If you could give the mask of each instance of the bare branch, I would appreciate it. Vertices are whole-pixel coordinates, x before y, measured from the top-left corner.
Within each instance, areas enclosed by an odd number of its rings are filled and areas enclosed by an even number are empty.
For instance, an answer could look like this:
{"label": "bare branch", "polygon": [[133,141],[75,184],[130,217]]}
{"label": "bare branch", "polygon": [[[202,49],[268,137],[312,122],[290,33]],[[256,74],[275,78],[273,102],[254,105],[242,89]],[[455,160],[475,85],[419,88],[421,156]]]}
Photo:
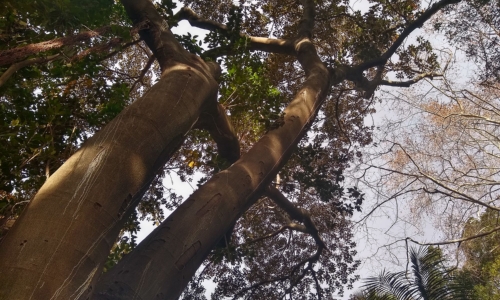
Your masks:
{"label": "bare branch", "polygon": [[427,246],[444,245],[448,244],[459,243],[471,240],[489,235],[500,230],[500,226],[498,226],[489,231],[475,235],[459,239],[456,239],[439,242],[429,243],[419,242],[409,237],[407,238],[406,239],[411,241],[419,245]]}
{"label": "bare branch", "polygon": [[383,80],[379,81],[379,85],[391,86],[396,87],[409,87],[414,84],[426,78],[430,78],[431,80],[435,77],[441,77],[442,75],[443,74],[433,73],[423,73],[418,75],[412,79],[407,81],[401,81]]}

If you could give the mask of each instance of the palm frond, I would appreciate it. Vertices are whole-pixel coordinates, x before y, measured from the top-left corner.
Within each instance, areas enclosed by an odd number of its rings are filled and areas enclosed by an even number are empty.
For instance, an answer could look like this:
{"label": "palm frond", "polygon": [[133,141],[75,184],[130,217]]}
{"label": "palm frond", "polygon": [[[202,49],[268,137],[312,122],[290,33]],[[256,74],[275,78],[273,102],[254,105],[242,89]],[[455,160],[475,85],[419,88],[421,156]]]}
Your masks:
{"label": "palm frond", "polygon": [[370,300],[376,300],[380,299],[387,300],[464,300],[470,299],[470,292],[466,286],[460,285],[453,275],[444,265],[444,261],[440,249],[429,247],[424,247],[417,249],[411,248],[409,253],[412,271],[410,275],[404,272],[391,273],[384,270],[379,276],[367,278],[364,286],[366,298]]}

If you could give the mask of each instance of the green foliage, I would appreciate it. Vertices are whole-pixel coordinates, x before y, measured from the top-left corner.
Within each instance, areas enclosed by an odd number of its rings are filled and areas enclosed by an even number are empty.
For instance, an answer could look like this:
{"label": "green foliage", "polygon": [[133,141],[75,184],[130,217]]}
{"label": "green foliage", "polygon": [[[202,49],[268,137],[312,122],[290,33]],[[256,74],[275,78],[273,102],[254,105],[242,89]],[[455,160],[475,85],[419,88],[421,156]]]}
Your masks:
{"label": "green foliage", "polygon": [[119,262],[123,257],[125,255],[129,253],[137,246],[136,237],[137,233],[140,229],[138,220],[137,213],[134,213],[128,220],[121,232],[116,242],[112,248],[103,269],[103,272],[107,272],[109,270]]}
{"label": "green foliage", "polygon": [[232,5],[229,11],[228,20],[226,24],[228,31],[212,31],[208,33],[205,39],[205,43],[208,43],[208,48],[225,47],[231,47],[238,43],[241,44],[241,40],[246,40],[239,35],[242,31],[242,19],[243,21],[242,7]]}
{"label": "green foliage", "polygon": [[179,35],[175,34],[175,35],[180,44],[183,45],[185,49],[194,54],[201,55],[202,53],[202,42],[197,39],[198,37],[197,35],[191,36],[192,35],[188,32],[187,34],[183,35]]}
{"label": "green foliage", "polygon": [[384,300],[412,300],[421,299],[425,300],[456,299],[469,299],[467,287],[460,285],[451,272],[444,265],[444,260],[440,249],[431,247],[423,247],[417,250],[413,248],[409,251],[412,272],[409,274],[405,271],[391,273],[384,270],[379,276],[366,279],[363,292],[366,299],[373,300],[383,299]]}
{"label": "green foliage", "polygon": [[[103,47],[116,37],[122,43],[132,39],[129,28],[130,23],[120,3],[109,0],[65,1],[4,1],[0,15],[0,50],[71,35],[81,31],[112,25],[110,32],[85,42],[36,55],[61,54],[62,58],[46,64],[29,66],[16,73],[0,90],[0,140],[6,147],[0,149],[0,220],[15,218],[43,183],[88,137],[99,129],[142,93],[142,88],[129,90],[142,80],[146,89],[151,83],[151,73],[145,78],[139,78],[148,56],[140,46],[124,49],[115,46]],[[212,252],[206,271],[192,282],[184,299],[204,298],[200,280],[213,277],[218,284],[214,298],[236,295],[241,288],[264,279],[282,284],[279,288],[264,284],[255,290],[264,298],[274,299],[287,294],[304,297],[323,292],[329,295],[342,291],[356,279],[352,274],[359,264],[353,257],[355,253],[349,217],[356,210],[360,211],[364,196],[358,187],[344,187],[343,170],[353,161],[360,158],[359,148],[371,143],[371,129],[363,124],[363,118],[373,111],[370,100],[364,99],[349,82],[336,85],[319,114],[322,120],[311,125],[311,136],[300,145],[276,184],[297,206],[312,211],[330,252],[309,269],[300,264],[317,251],[316,245],[303,233],[283,231],[269,239],[259,239],[272,233],[289,223],[284,212],[264,197],[235,224],[234,243]],[[190,53],[221,62],[224,72],[220,80],[219,101],[230,114],[244,154],[266,132],[281,126],[284,118],[283,109],[303,81],[304,75],[293,57],[248,52],[247,41],[240,33],[287,38],[295,34],[303,9],[294,1],[258,1],[237,6],[230,0],[189,0],[183,2],[210,19],[225,23],[228,31],[211,31],[204,41],[210,50],[202,53],[201,41],[190,33],[175,36]],[[417,0],[398,1],[372,0],[367,13],[351,12],[348,2],[339,0],[315,1],[318,8],[315,44],[322,59],[348,64],[376,58],[388,48],[405,26],[421,13]],[[135,238],[140,218],[158,223],[164,219],[163,207],[174,210],[183,199],[163,185],[163,179],[174,171],[183,181],[191,181],[196,170],[204,173],[201,183],[212,174],[229,166],[217,154],[214,144],[206,132],[193,131],[188,134],[184,146],[171,161],[167,169],[160,171],[113,248],[106,266],[106,271],[135,247]],[[429,43],[421,38],[417,44],[400,52],[401,65],[389,65],[387,71],[399,71],[408,76],[412,75],[410,66],[425,70],[437,68],[436,60]],[[162,0],[155,6],[171,27],[177,24],[172,14],[177,4],[170,0]],[[299,272],[303,272],[305,280],[296,283]],[[314,280],[322,283],[313,288]]]}
{"label": "green foliage", "polygon": [[[465,263],[463,267],[457,275],[463,285],[468,286],[473,291],[470,299],[485,300],[487,299],[492,300],[500,299],[500,292],[499,288],[500,282],[500,247],[499,232],[496,231],[491,234],[462,243],[461,249],[465,257]],[[464,237],[472,236],[478,233],[491,231],[500,225],[500,214],[496,211],[492,210],[488,210],[481,215],[479,219],[473,219],[469,220],[465,227],[463,234]]]}

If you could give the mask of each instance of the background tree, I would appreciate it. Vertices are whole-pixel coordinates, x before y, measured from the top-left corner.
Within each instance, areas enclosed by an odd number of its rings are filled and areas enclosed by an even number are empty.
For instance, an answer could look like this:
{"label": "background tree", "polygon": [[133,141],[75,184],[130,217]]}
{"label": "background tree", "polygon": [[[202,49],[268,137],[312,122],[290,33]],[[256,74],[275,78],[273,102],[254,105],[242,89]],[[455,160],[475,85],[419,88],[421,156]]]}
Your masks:
{"label": "background tree", "polygon": [[[49,299],[62,298],[124,299],[131,298],[177,298],[206,257],[208,267],[198,277],[213,276],[219,284],[214,296],[250,297],[261,295],[265,297],[311,295],[329,297],[352,280],[351,273],[356,267],[347,217],[362,204],[363,194],[356,188],[343,186],[343,169],[360,155],[359,148],[371,142],[370,131],[363,123],[364,116],[372,111],[373,93],[380,84],[408,86],[423,78],[432,77],[438,69],[437,57],[426,40],[420,38],[415,45],[401,46],[408,36],[443,8],[460,1],[444,0],[424,8],[414,1],[403,1],[397,4],[374,0],[366,13],[351,10],[347,3],[336,1],[302,1],[301,5],[271,1],[251,3],[235,8],[232,1],[185,1],[202,16],[185,7],[174,15],[172,2],[165,1],[155,6],[150,1],[124,1],[123,6],[108,4],[116,14],[109,13],[106,22],[127,28],[125,13],[132,22],[131,42],[139,36],[150,50],[141,45],[116,51],[104,47],[97,62],[85,61],[86,69],[103,71],[103,87],[113,86],[112,73],[128,78],[133,102],[91,138],[81,137],[71,142],[81,148],[51,175],[3,240],[0,249],[0,286],[9,287],[0,292],[3,298]],[[110,250],[122,230],[137,228],[132,217],[145,193],[149,212],[157,222],[162,218],[157,200],[164,197],[160,177],[174,170],[186,181],[198,169],[209,175],[222,169],[179,206],[180,200],[175,194],[165,204],[176,209],[159,227],[115,266],[99,277]],[[211,32],[206,41],[210,49],[203,52],[193,35],[176,36],[168,29],[182,19]],[[28,110],[37,112],[36,107],[48,99],[60,99],[71,84],[67,83],[43,97],[38,97],[38,85],[25,90]],[[2,89],[23,84],[22,71],[40,67],[28,62],[24,68],[13,67]],[[140,97],[143,89],[134,90],[145,77],[156,59],[158,81]],[[29,54],[6,62],[12,65],[43,53],[10,45],[2,56],[24,49]],[[9,187],[5,191],[9,213],[19,202],[18,190]],[[6,122],[8,131],[20,124],[11,117],[21,108],[14,107]],[[69,27],[51,39],[80,34],[76,27]],[[195,297],[201,290],[194,280],[185,297]],[[383,78],[392,72],[409,81],[392,82]],[[50,81],[52,75],[43,69],[56,59],[41,69],[41,82]],[[33,32],[44,32],[45,22],[33,23]],[[226,249],[211,250],[224,237]],[[4,103],[19,101],[25,97],[7,96]],[[230,245],[228,232],[233,226],[235,244]],[[31,13],[19,17],[20,21],[29,24]],[[227,71],[222,77],[216,61],[221,62]],[[98,75],[85,69],[84,75],[94,79]],[[26,146],[14,146],[14,153],[21,153]],[[15,156],[12,165],[25,167]],[[67,46],[81,45],[63,38]],[[94,10],[86,8],[85,14],[92,18]],[[17,16],[13,8],[5,20]],[[128,61],[142,58],[142,63],[135,65]],[[93,53],[88,46],[80,56]],[[60,48],[46,47],[56,55]],[[140,70],[132,76],[131,64]],[[203,133],[189,131],[194,128],[207,130]],[[233,126],[229,120],[226,109],[235,121]],[[34,175],[15,180],[22,183]],[[73,17],[80,26],[78,15],[77,9]],[[81,135],[97,130],[98,124]],[[82,87],[92,86],[86,78]],[[34,121],[29,128],[40,129]],[[281,36],[282,40],[262,36]],[[217,101],[219,86],[222,97]],[[308,140],[300,141],[309,132]],[[163,168],[168,159],[172,164]],[[41,179],[29,187],[41,184]]]}
{"label": "background tree", "polygon": [[498,211],[488,210],[480,215],[479,219],[471,218],[465,226],[463,235],[466,237],[479,233],[485,234],[484,236],[473,240],[465,241],[461,244],[461,250],[465,257],[465,261],[463,266],[459,271],[457,276],[465,286],[472,290],[472,299],[500,299],[499,279],[499,257],[498,236],[499,216]]}

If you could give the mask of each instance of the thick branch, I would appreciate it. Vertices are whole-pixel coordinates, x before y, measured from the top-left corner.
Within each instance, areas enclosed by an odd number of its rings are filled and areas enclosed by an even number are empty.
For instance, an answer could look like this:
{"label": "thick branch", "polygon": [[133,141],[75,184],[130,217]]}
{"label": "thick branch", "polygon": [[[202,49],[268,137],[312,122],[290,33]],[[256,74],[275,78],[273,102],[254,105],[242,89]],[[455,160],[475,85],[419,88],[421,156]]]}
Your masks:
{"label": "thick branch", "polygon": [[76,35],[59,38],[48,41],[32,44],[12,49],[0,51],[0,66],[12,64],[23,60],[29,56],[42,52],[63,47],[64,46],[73,45],[81,41],[88,40],[94,37],[99,36],[110,30],[111,26],[106,26],[94,30],[82,32]]}
{"label": "thick branch", "polygon": [[[151,1],[121,0],[122,3],[128,15],[133,22],[141,37],[146,43],[157,59],[163,74],[163,72],[178,63],[184,64],[203,72],[208,75],[214,73],[213,70],[208,70],[205,68],[199,68],[204,64],[200,64],[201,59],[185,50],[169,29],[168,25],[158,12]],[[210,64],[206,64],[207,68],[212,68]]]}
{"label": "thick branch", "polygon": [[[251,51],[260,51],[274,53],[279,53],[293,55],[295,52],[292,46],[292,42],[287,40],[248,36],[240,32],[241,37],[247,39],[247,48]],[[226,25],[213,21],[202,18],[189,8],[184,6],[176,15],[178,20],[187,20],[190,24],[192,26],[207,30],[214,31],[227,32],[228,30]],[[223,55],[230,54],[234,51],[233,47],[223,47],[221,48],[217,48],[211,49],[205,52],[201,57],[207,57],[214,58]]]}
{"label": "thick branch", "polygon": [[300,1],[303,6],[303,15],[301,21],[300,19],[298,34],[298,39],[305,38],[311,39],[312,37],[312,33],[314,26],[315,14],[316,16],[315,9],[315,5],[314,1],[310,0],[302,0]]}
{"label": "thick branch", "polygon": [[203,18],[196,14],[193,10],[188,7],[184,7],[173,17],[179,20],[187,20],[190,24],[192,26],[211,31],[227,31],[228,29],[226,25],[210,20]]}
{"label": "thick branch", "polygon": [[314,120],[321,105],[325,100],[331,85],[344,79],[341,74],[332,81],[329,72],[316,53],[314,45],[307,39],[301,39],[295,43],[296,54],[307,75],[302,87],[284,111],[283,125],[268,132],[246,153],[235,163],[209,180],[192,195],[139,245],[116,266],[101,277],[94,299],[124,299],[138,295],[144,299],[167,296],[173,299],[179,295],[209,253],[232,225],[260,196],[289,158],[299,142],[304,136]]}

